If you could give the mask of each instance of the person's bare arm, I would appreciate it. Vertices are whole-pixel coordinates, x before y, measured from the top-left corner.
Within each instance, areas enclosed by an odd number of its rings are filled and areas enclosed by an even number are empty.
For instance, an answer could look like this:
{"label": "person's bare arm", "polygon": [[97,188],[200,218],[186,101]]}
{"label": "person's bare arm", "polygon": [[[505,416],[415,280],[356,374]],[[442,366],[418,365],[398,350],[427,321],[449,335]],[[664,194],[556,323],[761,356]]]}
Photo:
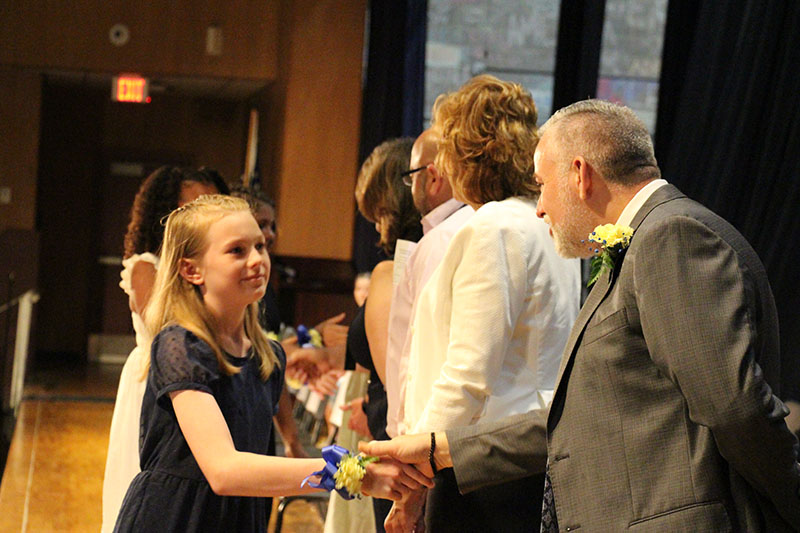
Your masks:
{"label": "person's bare arm", "polygon": [[131,276],[131,285],[132,293],[129,299],[129,306],[132,311],[142,316],[145,308],[150,298],[155,281],[156,274],[156,270],[154,265],[148,261],[140,260],[133,265]]}
{"label": "person's bare arm", "polygon": [[[214,397],[206,392],[194,390],[182,390],[169,393],[177,420],[195,459],[213,491],[219,495],[264,497],[301,494],[317,490],[300,486],[302,480],[312,472],[320,470],[325,466],[323,459],[298,459],[274,457],[236,450],[227,424]],[[382,498],[397,500],[409,492],[431,484],[429,479],[412,467],[384,458],[380,462],[369,465],[362,487],[363,493]]]}
{"label": "person's bare arm", "polygon": [[393,261],[383,261],[374,268],[372,273],[368,296],[365,305],[365,326],[367,338],[374,366],[382,382],[385,383],[386,375],[386,355],[388,340],[389,317],[393,290],[392,278],[393,274]]}

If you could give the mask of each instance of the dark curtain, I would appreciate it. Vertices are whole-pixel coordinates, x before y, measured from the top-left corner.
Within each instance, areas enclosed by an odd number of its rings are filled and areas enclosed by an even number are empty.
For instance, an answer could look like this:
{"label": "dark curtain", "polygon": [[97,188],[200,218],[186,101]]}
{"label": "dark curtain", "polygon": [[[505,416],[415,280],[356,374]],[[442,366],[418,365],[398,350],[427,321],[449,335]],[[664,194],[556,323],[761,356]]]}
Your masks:
{"label": "dark curtain", "polygon": [[[362,163],[375,147],[385,140],[402,136],[415,137],[421,133],[423,124],[424,80],[427,7],[427,0],[399,0],[395,1],[373,0],[370,4],[366,77],[363,92],[360,159]],[[386,256],[375,246],[380,238],[373,225],[357,213],[355,226],[353,258],[357,272],[369,271]]]}
{"label": "dark curtain", "polygon": [[574,102],[596,96],[605,7],[605,0],[567,0],[560,3],[558,36],[554,77],[553,112]]}
{"label": "dark curtain", "polygon": [[800,258],[800,248],[792,238],[800,233],[800,76],[796,73],[800,62],[800,2],[745,0],[728,2],[687,0],[671,0],[668,8],[657,121],[656,152],[665,178],[689,195],[731,222],[751,243],[765,264],[778,308],[781,331],[781,345],[784,376],[781,396],[800,399],[800,326],[800,292],[797,287]]}

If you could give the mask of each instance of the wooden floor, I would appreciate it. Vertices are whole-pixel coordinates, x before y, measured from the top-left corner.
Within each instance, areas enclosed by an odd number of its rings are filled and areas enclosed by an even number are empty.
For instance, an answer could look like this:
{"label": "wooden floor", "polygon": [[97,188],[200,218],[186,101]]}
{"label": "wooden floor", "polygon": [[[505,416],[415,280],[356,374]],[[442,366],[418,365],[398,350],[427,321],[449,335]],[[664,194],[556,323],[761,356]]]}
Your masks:
{"label": "wooden floor", "polygon": [[[100,530],[102,483],[109,431],[120,366],[89,364],[78,368],[58,368],[32,373],[26,381],[24,400],[20,408],[0,489],[0,533],[96,532]],[[286,533],[314,533],[323,531],[323,520],[316,506],[298,500],[287,507],[282,530]],[[269,529],[273,531],[275,516],[274,510]]]}

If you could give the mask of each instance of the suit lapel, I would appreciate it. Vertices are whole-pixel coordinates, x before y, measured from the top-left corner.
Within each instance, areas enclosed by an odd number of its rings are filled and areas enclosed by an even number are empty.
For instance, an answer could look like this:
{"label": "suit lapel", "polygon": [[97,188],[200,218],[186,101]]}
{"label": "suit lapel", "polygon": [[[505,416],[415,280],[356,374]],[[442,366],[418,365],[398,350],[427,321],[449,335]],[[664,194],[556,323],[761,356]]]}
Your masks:
{"label": "suit lapel", "polygon": [[[563,353],[555,390],[554,397],[548,417],[548,429],[551,430],[557,422],[563,408],[564,398],[576,351],[586,327],[596,310],[609,293],[621,270],[625,254],[622,254],[615,264],[614,269],[610,272],[604,272],[596,282],[579,313],[575,323],[572,329]],[[655,191],[639,210],[633,220],[631,226],[634,231],[632,242],[636,237],[636,231],[649,213],[657,206],[665,202],[684,196],[678,189],[668,184]]]}
{"label": "suit lapel", "polygon": [[605,271],[597,280],[591,290],[584,304],[580,310],[565,347],[563,354],[556,386],[556,392],[558,390],[567,367],[573,358],[576,347],[588,322],[591,318],[599,305],[604,299],[608,293],[612,285],[611,272]]}

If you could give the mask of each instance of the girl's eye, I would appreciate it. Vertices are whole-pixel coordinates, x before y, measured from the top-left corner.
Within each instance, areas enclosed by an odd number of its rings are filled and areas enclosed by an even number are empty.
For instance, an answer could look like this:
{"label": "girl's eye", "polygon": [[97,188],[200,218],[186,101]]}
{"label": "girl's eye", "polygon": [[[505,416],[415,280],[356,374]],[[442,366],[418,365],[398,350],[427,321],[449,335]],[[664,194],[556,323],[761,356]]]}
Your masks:
{"label": "girl's eye", "polygon": [[263,243],[260,242],[255,245],[256,250],[260,251],[264,249],[264,243]]}
{"label": "girl's eye", "polygon": [[237,246],[230,249],[230,253],[238,255],[242,253],[243,251],[242,247],[238,246]]}

